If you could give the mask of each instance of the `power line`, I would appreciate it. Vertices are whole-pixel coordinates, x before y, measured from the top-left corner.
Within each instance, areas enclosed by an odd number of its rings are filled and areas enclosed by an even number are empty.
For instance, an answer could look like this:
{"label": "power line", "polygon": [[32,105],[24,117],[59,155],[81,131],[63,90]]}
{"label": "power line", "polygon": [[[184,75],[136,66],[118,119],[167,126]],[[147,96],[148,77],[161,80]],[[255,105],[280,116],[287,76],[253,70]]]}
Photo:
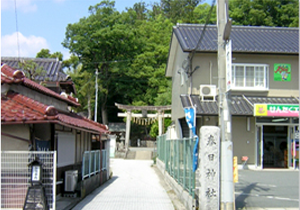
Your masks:
{"label": "power line", "polygon": [[17,43],[18,57],[20,61],[20,52],[19,37],[18,23],[17,12],[17,5],[16,0],[14,0],[15,4],[15,12],[16,26],[17,39]]}
{"label": "power line", "polygon": [[201,43],[205,33],[206,29],[207,26],[210,20],[211,15],[215,4],[215,0],[213,0],[209,13],[206,19],[206,22],[203,29],[197,44],[193,50],[192,53],[190,60],[192,63],[192,60],[196,51],[199,46],[200,48]]}

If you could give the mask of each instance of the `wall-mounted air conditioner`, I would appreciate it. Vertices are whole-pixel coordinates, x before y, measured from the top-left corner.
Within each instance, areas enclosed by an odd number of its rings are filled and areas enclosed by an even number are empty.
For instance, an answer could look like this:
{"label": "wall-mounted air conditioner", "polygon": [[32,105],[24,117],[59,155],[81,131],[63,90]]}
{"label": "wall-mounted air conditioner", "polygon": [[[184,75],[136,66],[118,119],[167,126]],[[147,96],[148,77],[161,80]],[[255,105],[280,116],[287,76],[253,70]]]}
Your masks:
{"label": "wall-mounted air conditioner", "polygon": [[216,85],[200,85],[200,99],[203,100],[211,100],[215,101],[215,97],[217,94],[217,90]]}

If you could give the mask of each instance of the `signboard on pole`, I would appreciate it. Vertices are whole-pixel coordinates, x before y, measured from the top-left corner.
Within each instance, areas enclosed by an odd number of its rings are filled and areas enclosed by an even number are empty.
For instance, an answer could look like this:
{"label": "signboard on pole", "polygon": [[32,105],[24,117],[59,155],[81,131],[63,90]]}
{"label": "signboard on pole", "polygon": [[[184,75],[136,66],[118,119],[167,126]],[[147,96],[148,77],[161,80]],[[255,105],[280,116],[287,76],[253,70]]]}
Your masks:
{"label": "signboard on pole", "polygon": [[193,167],[193,172],[195,172],[198,166],[198,147],[199,139],[197,135],[196,134],[196,108],[194,107],[186,107],[188,108],[184,108],[185,115],[188,126],[191,130],[193,135],[193,139],[195,136],[196,140],[195,145],[193,149],[193,162],[192,169]]}
{"label": "signboard on pole", "polygon": [[232,77],[232,43],[230,39],[226,44],[226,91],[229,91],[231,89]]}

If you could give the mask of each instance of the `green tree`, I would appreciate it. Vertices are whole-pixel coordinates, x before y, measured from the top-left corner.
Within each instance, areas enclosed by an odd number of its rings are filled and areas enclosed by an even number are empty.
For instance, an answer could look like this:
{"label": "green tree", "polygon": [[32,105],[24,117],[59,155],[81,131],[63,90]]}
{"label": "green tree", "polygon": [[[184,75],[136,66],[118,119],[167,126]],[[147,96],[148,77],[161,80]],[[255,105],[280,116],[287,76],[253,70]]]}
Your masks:
{"label": "green tree", "polygon": [[188,23],[192,23],[194,19],[194,10],[196,7],[200,2],[200,0],[161,0],[161,6],[162,10],[167,18],[170,19],[173,24],[175,24],[178,22]]}
{"label": "green tree", "polygon": [[66,37],[63,43],[63,46],[69,49],[71,53],[79,57],[80,61],[84,67],[84,69],[92,74],[96,71],[100,72],[98,76],[99,92],[99,105],[101,112],[102,123],[106,124],[108,123],[107,112],[107,105],[109,98],[113,97],[114,93],[113,91],[118,89],[119,78],[124,79],[128,78],[127,74],[128,60],[132,59],[133,56],[139,52],[138,42],[136,40],[137,33],[132,24],[127,23],[130,21],[125,13],[120,14],[114,7],[114,1],[101,1],[103,2],[89,8],[90,16],[81,18],[78,23],[70,24],[67,26],[66,33]]}
{"label": "green tree", "polygon": [[[206,23],[207,17],[208,16],[211,9],[211,5],[207,4],[209,3],[205,3],[197,6],[194,11],[194,19],[193,23],[204,24]],[[214,7],[211,14],[210,19],[208,23],[209,24],[216,24],[217,20],[216,6],[214,6]]]}
{"label": "green tree", "polygon": [[87,111],[87,118],[92,120],[92,112],[94,107],[95,85],[95,76],[90,72],[83,69],[83,65],[80,63],[76,62],[76,57],[72,55],[69,61],[70,62],[73,60],[74,63],[70,64],[67,73],[71,77],[73,82],[74,82],[77,92],[76,97],[78,97],[81,107],[76,108],[77,113],[78,112],[82,112]]}
{"label": "green tree", "polygon": [[63,54],[60,52],[56,52],[52,54],[51,54],[49,49],[41,49],[41,51],[37,53],[36,58],[56,58],[60,61],[64,60],[63,59]]}
{"label": "green tree", "polygon": [[41,66],[38,66],[38,64],[32,60],[23,60],[18,63],[19,68],[23,70],[25,74],[26,77],[34,81],[38,81],[36,79],[37,76],[41,76],[43,77],[47,75],[47,71]]}
{"label": "green tree", "polygon": [[229,16],[233,19],[233,24],[238,25],[266,26],[292,27],[298,27],[299,23],[299,1],[297,0],[240,0],[238,1],[234,0],[230,0],[229,5]]}
{"label": "green tree", "polygon": [[[169,46],[172,29],[173,24],[167,19],[160,15],[155,20],[145,21],[137,27],[141,34],[141,42],[143,43],[142,52],[136,56],[132,64],[128,70],[128,75],[139,80],[143,80],[145,82],[138,83],[140,91],[141,89],[141,94],[137,95],[133,98],[133,103],[140,103],[142,102],[148,105],[165,105],[168,103],[170,104],[171,99],[170,95],[165,94],[166,91],[171,92],[170,89],[171,86],[168,78],[165,77],[165,73],[166,63],[168,56]],[[161,102],[162,104],[158,104]]]}

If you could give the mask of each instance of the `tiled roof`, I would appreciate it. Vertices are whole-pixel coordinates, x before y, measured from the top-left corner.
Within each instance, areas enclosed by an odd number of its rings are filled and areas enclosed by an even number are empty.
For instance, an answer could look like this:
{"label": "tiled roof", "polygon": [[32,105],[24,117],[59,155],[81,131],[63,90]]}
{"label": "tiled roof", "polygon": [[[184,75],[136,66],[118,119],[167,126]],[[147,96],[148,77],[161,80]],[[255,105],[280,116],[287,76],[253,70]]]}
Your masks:
{"label": "tiled roof", "polygon": [[76,99],[70,96],[67,97],[60,95],[53,91],[25,77],[24,73],[20,70],[16,70],[5,64],[1,64],[1,84],[6,83],[10,84],[11,83],[21,84],[31,89],[35,90],[44,94],[64,101],[73,106],[80,106],[80,105],[76,100]]}
{"label": "tiled roof", "polygon": [[[230,99],[230,109],[231,115],[236,116],[253,116],[253,108],[254,104],[264,103],[265,104],[299,104],[299,98],[289,97],[263,97],[243,96],[232,96]],[[193,95],[190,97],[186,95],[182,95],[180,96],[183,107],[191,107],[192,103],[196,108],[197,115],[218,115],[218,97],[216,97],[216,101],[200,100],[200,97],[197,95]]]}
{"label": "tiled roof", "polygon": [[[244,26],[232,26],[230,38],[232,41],[232,52],[247,53],[260,53],[283,54],[299,54],[299,28],[274,27],[270,27]],[[173,27],[173,32],[177,38],[183,51],[188,52],[192,51],[197,45],[199,39],[201,35],[204,25],[194,24],[179,24]],[[217,25],[208,25],[206,28],[205,34],[202,41],[200,46],[197,50],[197,52],[217,52],[218,48],[217,43]]]}
{"label": "tiled roof", "polygon": [[31,58],[5,57],[1,57],[1,62],[5,63],[13,68],[19,69],[19,62],[33,60],[37,65],[37,67],[43,67],[43,69],[48,73],[44,76],[36,76],[34,80],[37,81],[45,81],[46,78],[48,82],[49,81],[54,82],[65,81],[68,79],[68,75],[67,75],[63,72],[62,71],[62,62],[56,59],[50,58]]}
{"label": "tiled roof", "polygon": [[84,129],[90,131],[94,133],[108,133],[108,128],[104,125],[100,124],[78,115],[74,113],[60,113],[52,106],[48,106],[15,92],[9,91],[6,95],[1,97],[1,124],[8,124],[45,123],[56,123],[64,125],[76,127],[78,129]]}
{"label": "tiled roof", "polygon": [[251,104],[299,104],[299,98],[289,97],[261,97],[247,96],[247,98]]}

